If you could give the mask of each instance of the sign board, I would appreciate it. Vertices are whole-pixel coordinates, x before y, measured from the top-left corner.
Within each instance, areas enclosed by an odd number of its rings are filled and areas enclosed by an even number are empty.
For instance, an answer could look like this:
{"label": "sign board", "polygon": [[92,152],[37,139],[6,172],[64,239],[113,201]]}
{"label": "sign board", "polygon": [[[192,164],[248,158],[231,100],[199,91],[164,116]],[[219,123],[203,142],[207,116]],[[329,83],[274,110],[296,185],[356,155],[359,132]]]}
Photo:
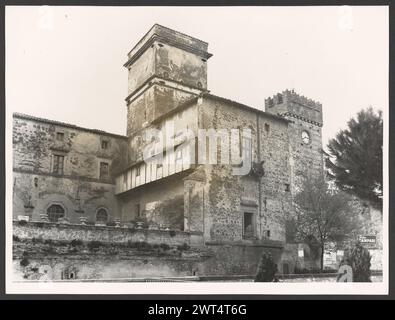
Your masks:
{"label": "sign board", "polygon": [[370,249],[375,248],[377,244],[376,240],[376,236],[372,235],[360,235],[359,238],[360,243],[365,247]]}

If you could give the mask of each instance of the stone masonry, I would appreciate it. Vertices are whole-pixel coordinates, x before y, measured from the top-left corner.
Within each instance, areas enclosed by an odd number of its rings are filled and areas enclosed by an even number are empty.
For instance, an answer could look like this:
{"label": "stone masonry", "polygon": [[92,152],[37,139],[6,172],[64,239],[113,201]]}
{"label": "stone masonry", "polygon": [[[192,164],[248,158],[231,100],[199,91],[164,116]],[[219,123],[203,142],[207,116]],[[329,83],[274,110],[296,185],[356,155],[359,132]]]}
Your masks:
{"label": "stone masonry", "polygon": [[[120,226],[135,226],[139,223],[146,228],[161,230],[178,230],[187,234],[190,245],[209,248],[218,257],[196,268],[206,274],[253,272],[262,251],[270,251],[278,262],[286,240],[285,221],[293,211],[293,197],[301,175],[319,174],[323,170],[321,128],[323,124],[321,104],[287,89],[264,101],[265,107],[260,110],[210,93],[207,87],[207,62],[211,55],[205,42],[156,24],[148,32],[128,54],[125,66],[128,70],[127,121],[126,136],[121,136],[21,114],[14,114],[13,152],[14,160],[14,219],[28,219],[34,221],[46,221],[50,215],[55,222],[99,224],[116,224]],[[224,161],[223,150],[233,155],[251,154],[251,169],[243,175],[233,175],[235,169],[245,164],[244,160],[238,164]],[[202,129],[226,132],[224,136],[217,136],[206,141],[207,146],[200,148],[196,142]],[[145,150],[158,141],[148,135],[154,129],[164,143],[147,158]],[[251,131],[251,137],[238,136],[238,140],[225,145],[233,129]],[[215,163],[197,161],[212,145],[216,151]],[[165,161],[157,162],[158,153]],[[174,134],[167,140],[170,131]]]}

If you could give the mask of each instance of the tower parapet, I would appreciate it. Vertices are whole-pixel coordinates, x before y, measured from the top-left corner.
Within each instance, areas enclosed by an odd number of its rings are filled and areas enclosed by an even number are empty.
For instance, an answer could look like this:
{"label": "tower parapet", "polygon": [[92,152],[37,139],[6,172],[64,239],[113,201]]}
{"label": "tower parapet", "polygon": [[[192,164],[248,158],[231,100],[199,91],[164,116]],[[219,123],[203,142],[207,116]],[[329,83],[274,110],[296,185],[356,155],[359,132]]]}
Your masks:
{"label": "tower parapet", "polygon": [[279,115],[286,117],[291,117],[300,119],[317,125],[322,126],[323,122],[322,113],[322,105],[321,103],[294,92],[294,90],[289,90],[287,89],[269,98],[265,99],[265,111],[271,113]]}

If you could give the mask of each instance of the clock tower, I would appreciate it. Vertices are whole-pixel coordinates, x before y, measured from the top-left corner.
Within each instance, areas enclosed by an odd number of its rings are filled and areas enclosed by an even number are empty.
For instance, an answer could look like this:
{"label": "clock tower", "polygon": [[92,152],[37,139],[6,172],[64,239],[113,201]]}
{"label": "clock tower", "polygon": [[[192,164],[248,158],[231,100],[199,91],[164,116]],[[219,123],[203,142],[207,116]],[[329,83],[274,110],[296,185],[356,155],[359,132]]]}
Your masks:
{"label": "clock tower", "polygon": [[297,94],[292,90],[286,90],[265,100],[265,111],[274,114],[279,115],[289,120],[289,133],[290,161],[291,175],[292,191],[295,192],[295,188],[300,184],[301,177],[306,176],[315,176],[323,173],[322,128],[323,124],[322,109],[322,104]]}

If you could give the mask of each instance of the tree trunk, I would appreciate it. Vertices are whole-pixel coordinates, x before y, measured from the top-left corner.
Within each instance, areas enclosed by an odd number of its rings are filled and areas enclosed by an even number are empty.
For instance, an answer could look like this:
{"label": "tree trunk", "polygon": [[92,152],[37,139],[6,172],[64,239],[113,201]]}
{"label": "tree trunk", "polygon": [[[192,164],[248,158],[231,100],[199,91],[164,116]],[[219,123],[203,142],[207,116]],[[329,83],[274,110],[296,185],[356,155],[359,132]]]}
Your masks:
{"label": "tree trunk", "polygon": [[320,256],[321,254],[320,263],[320,268],[321,272],[323,271],[324,267],[324,246],[325,246],[323,242],[321,245],[321,252]]}

